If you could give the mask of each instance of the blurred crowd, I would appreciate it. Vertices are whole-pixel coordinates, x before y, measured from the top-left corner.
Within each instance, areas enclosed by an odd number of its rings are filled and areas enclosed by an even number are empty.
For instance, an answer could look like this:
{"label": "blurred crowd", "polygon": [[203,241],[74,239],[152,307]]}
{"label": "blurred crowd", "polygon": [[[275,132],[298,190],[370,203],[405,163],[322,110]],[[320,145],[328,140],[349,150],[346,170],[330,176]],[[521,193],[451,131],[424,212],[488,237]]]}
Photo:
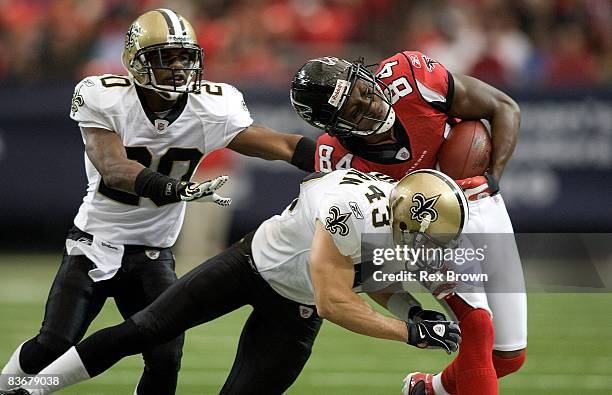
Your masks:
{"label": "blurred crowd", "polygon": [[576,87],[612,84],[612,1],[608,0],[203,0],[199,1],[119,0],[0,0],[0,85],[73,82],[86,75],[124,72],[120,60],[125,32],[134,18],[148,9],[167,7],[181,13],[193,23],[205,52],[205,79],[235,83],[267,83],[286,87],[295,70],[309,58],[331,55],[353,59],[363,55],[368,63],[373,63],[404,49],[418,49],[444,64],[453,72],[473,75],[496,85],[514,88],[539,87]]}

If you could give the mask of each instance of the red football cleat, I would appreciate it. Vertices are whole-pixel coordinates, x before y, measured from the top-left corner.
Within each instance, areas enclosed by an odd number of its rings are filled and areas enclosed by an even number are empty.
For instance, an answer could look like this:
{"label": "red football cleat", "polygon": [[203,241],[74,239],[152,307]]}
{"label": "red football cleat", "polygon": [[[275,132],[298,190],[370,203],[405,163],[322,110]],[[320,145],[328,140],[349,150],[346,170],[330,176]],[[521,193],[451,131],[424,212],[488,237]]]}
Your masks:
{"label": "red football cleat", "polygon": [[404,379],[404,383],[402,391],[402,395],[434,395],[433,384],[433,374],[417,372],[414,372],[407,375]]}

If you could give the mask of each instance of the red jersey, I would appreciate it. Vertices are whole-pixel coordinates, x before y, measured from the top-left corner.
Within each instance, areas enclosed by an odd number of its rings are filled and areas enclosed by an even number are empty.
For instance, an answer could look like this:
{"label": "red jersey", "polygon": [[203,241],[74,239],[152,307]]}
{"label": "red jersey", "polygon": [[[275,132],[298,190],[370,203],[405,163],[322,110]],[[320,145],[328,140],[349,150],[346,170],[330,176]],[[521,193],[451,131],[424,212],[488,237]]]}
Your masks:
{"label": "red jersey", "polygon": [[315,170],[327,172],[338,169],[353,168],[366,172],[375,171],[389,175],[397,179],[402,178],[407,172],[423,168],[434,168],[437,162],[437,153],[444,140],[445,131],[449,128],[447,112],[452,101],[454,85],[452,75],[438,62],[417,51],[405,51],[382,61],[376,75],[382,82],[391,88],[391,104],[397,116],[393,129],[395,142],[367,146],[361,138],[353,136],[337,138],[324,134],[318,138],[315,159]]}

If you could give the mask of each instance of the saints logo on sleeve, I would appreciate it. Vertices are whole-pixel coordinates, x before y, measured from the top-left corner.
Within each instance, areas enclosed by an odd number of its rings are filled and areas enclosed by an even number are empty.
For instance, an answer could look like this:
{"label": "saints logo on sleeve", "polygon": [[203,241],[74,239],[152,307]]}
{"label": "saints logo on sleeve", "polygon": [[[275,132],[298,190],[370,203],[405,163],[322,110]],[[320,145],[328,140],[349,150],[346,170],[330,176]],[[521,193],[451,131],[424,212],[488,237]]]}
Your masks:
{"label": "saints logo on sleeve", "polygon": [[332,235],[338,233],[342,236],[347,236],[349,232],[349,228],[346,222],[350,218],[351,213],[341,213],[339,208],[336,206],[331,206],[329,209],[329,216],[325,218],[325,229],[329,231]]}
{"label": "saints logo on sleeve", "polygon": [[79,85],[76,89],[73,95],[71,103],[71,114],[74,115],[78,112],[79,107],[83,106],[84,102],[84,100],[80,92],[82,85]]}
{"label": "saints logo on sleeve", "polygon": [[[359,253],[361,246],[361,237],[364,230],[364,219],[357,216],[348,203],[347,198],[352,196],[346,194],[345,191],[335,191],[322,195],[317,195],[316,200],[317,209],[316,217],[324,228],[330,235],[334,243],[342,255],[347,256],[351,256]],[[358,200],[356,196],[353,200]]]}
{"label": "saints logo on sleeve", "polygon": [[72,97],[71,106],[71,115],[74,116],[78,112],[79,108],[83,106],[85,102],[82,95],[80,91],[84,87],[82,86],[90,87],[94,86],[94,82],[87,78],[78,83],[76,87]]}

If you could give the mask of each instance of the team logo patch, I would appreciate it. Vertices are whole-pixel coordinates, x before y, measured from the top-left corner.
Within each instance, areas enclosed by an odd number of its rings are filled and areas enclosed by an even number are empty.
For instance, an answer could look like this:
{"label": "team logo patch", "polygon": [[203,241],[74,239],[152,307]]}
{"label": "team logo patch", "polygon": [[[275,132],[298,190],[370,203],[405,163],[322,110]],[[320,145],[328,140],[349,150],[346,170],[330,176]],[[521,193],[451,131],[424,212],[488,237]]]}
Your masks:
{"label": "team logo patch", "polygon": [[83,106],[84,102],[84,100],[80,92],[82,85],[80,85],[75,91],[72,98],[71,105],[71,112],[73,115],[77,113],[80,106]]}
{"label": "team logo patch", "polygon": [[299,114],[304,120],[308,121],[312,120],[312,115],[313,111],[312,107],[309,106],[301,103],[293,99],[293,97],[292,96],[291,100],[294,107]]}
{"label": "team logo patch", "polygon": [[417,221],[422,222],[428,215],[429,221],[433,222],[437,220],[438,214],[434,207],[437,201],[441,195],[437,195],[429,198],[426,198],[422,193],[417,193],[413,196],[412,201],[416,204],[410,208],[411,215],[411,219]]}
{"label": "team logo patch", "polygon": [[301,317],[306,319],[307,318],[311,317],[314,311],[314,309],[312,308],[300,305],[299,308],[299,312]]}
{"label": "team logo patch", "polygon": [[421,64],[419,59],[417,55],[411,54],[410,53],[409,57],[412,65],[417,68],[421,68]]}
{"label": "team logo patch", "polygon": [[410,159],[411,155],[409,150],[405,147],[402,147],[397,153],[395,157],[396,159],[405,161],[406,160]]}
{"label": "team logo patch", "polygon": [[145,254],[149,259],[154,260],[158,259],[160,255],[160,251],[158,250],[145,250]]}
{"label": "team logo patch", "polygon": [[325,227],[330,233],[334,234],[338,233],[342,236],[346,236],[349,232],[349,228],[346,222],[352,213],[340,213],[338,206],[332,206],[329,210],[330,215],[325,220]]}
{"label": "team logo patch", "polygon": [[436,64],[440,63],[435,60],[426,56],[427,55],[422,55],[422,57],[425,63],[426,67],[426,69],[430,72],[432,72],[435,68]]}
{"label": "team logo patch", "polygon": [[349,207],[350,207],[353,213],[357,219],[362,219],[364,218],[363,214],[360,209],[358,204],[356,202],[350,201],[349,203]]}
{"label": "team logo patch", "polygon": [[156,119],[155,122],[155,128],[157,132],[161,134],[165,133],[169,125],[169,123],[167,120],[161,119]]}
{"label": "team logo patch", "polygon": [[142,36],[142,32],[140,27],[141,26],[135,23],[130,26],[130,27],[127,33],[126,34],[125,44],[125,48],[127,51],[131,51],[135,46],[137,37],[138,37]]}
{"label": "team logo patch", "polygon": [[445,326],[441,324],[436,324],[438,325],[434,325],[433,330],[439,337],[443,337],[446,331],[445,328]]}

